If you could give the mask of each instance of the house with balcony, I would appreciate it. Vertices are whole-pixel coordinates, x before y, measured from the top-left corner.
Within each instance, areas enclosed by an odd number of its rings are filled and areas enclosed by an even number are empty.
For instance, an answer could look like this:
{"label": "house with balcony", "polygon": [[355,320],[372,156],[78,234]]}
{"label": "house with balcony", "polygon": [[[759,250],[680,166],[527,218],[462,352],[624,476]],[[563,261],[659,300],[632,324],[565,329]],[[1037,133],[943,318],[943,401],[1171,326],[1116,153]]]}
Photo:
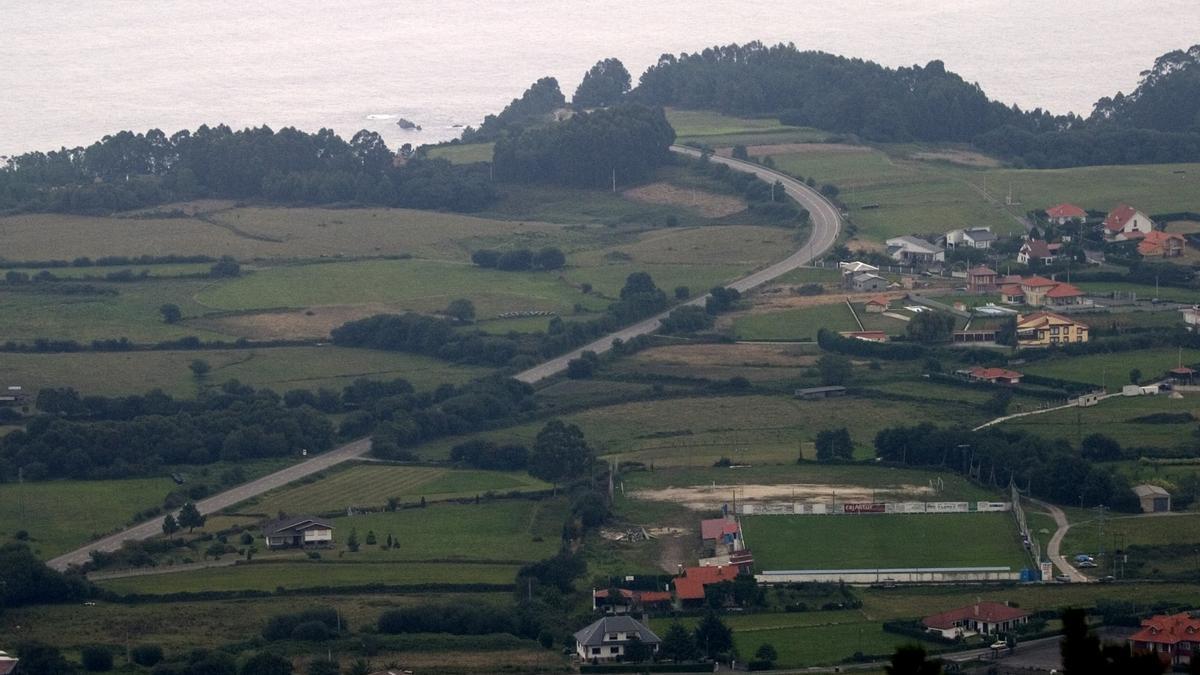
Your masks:
{"label": "house with balcony", "polygon": [[1041,311],[1026,315],[1018,315],[1016,328],[1018,347],[1046,347],[1077,342],[1087,342],[1089,338],[1089,329],[1087,325],[1058,314],[1046,311]]}
{"label": "house with balcony", "polygon": [[1133,238],[1137,238],[1138,234],[1144,235],[1154,231],[1154,223],[1146,214],[1126,204],[1118,204],[1107,216],[1103,223],[1103,229],[1106,238],[1112,241],[1125,241]]}
{"label": "house with balcony", "polygon": [[1157,615],[1142,621],[1140,629],[1128,638],[1129,645],[1135,653],[1156,653],[1164,662],[1174,666],[1188,666],[1200,651],[1200,613],[1192,612],[1185,612],[1173,615]]}
{"label": "house with balcony", "polygon": [[1084,292],[1072,284],[1061,282],[1035,275],[1027,278],[1021,278],[1014,282],[1007,279],[1000,289],[1001,303],[1013,305],[1027,305],[1033,307],[1060,307],[1084,304]]}
{"label": "house with balcony", "polygon": [[1186,241],[1183,235],[1155,230],[1144,235],[1138,239],[1137,250],[1142,257],[1151,258],[1164,258],[1177,257],[1183,254]]}
{"label": "house with balcony", "polygon": [[631,644],[638,643],[647,647],[651,653],[657,652],[662,640],[645,625],[627,615],[605,616],[573,634],[576,644],[576,654],[583,662],[599,662],[620,660],[626,656],[626,652]]}

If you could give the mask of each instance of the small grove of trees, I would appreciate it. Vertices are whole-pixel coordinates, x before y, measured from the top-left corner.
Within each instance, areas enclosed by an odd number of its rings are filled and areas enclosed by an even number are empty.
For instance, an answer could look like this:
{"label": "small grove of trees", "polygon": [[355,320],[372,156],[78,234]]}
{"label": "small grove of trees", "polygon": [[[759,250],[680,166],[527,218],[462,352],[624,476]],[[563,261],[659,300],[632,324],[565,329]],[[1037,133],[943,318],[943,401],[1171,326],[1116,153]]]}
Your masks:
{"label": "small grove of trees", "polygon": [[822,385],[833,386],[844,385],[850,378],[852,370],[852,365],[849,359],[837,354],[824,354],[818,360],[816,365]]}
{"label": "small grove of trees", "polygon": [[291,639],[315,641],[322,641],[336,635],[340,624],[340,620],[336,609],[331,607],[316,607],[299,612],[272,616],[267,622],[262,631],[262,638],[268,641],[275,641]]}
{"label": "small grove of trees", "polygon": [[574,106],[584,108],[604,107],[619,103],[631,88],[631,76],[621,61],[615,58],[608,58],[597,62],[584,76],[573,96],[572,102]]}
{"label": "small grove of trees", "polygon": [[539,431],[529,458],[529,471],[533,476],[552,483],[559,484],[586,475],[590,470],[594,461],[594,453],[585,440],[583,432],[576,425],[564,423],[560,420],[551,420]]}
{"label": "small grove of trees", "polygon": [[926,344],[934,344],[948,341],[954,329],[955,323],[955,317],[949,313],[936,311],[924,311],[916,314],[906,325],[906,333],[910,340]]}
{"label": "small grove of trees", "polygon": [[898,646],[884,670],[887,675],[942,675],[943,669],[941,662],[936,660],[932,661],[928,660],[926,652],[922,646],[915,644]]}
{"label": "small grove of trees", "polygon": [[522,445],[512,444],[499,445],[490,441],[479,439],[474,439],[452,447],[450,456],[452,461],[465,464],[475,468],[493,470],[521,470],[526,468],[529,458],[529,450]]}
{"label": "small grove of trees", "polygon": [[443,314],[463,323],[474,323],[476,316],[476,310],[474,305],[469,299],[457,299],[450,302],[443,312]]}
{"label": "small grove of trees", "polygon": [[186,527],[190,533],[196,527],[203,527],[206,521],[206,516],[200,513],[194,503],[188,502],[181,507],[177,520],[178,526],[182,528]]}
{"label": "small grove of trees", "polygon": [[[1090,632],[1086,618],[1086,612],[1081,609],[1068,609],[1062,613],[1063,635],[1060,647],[1064,672],[1069,674],[1084,673],[1091,675],[1159,675],[1165,672],[1165,668],[1157,653],[1134,654],[1129,645],[1124,642],[1114,644],[1102,645],[1098,637]],[[1192,672],[1196,672],[1194,659]]]}
{"label": "small grove of trees", "polygon": [[853,459],[854,445],[847,429],[844,427],[836,429],[818,431],[815,441],[817,459],[822,462],[835,461],[848,461]]}
{"label": "small grove of trees", "polygon": [[520,98],[514,99],[498,114],[486,116],[478,129],[467,127],[461,136],[462,143],[474,143],[492,141],[505,134],[519,133],[525,127],[543,124],[549,121],[553,112],[565,106],[566,102],[556,77],[543,77],[535,82],[524,92]]}
{"label": "small grove of trees", "polygon": [[499,269],[504,271],[555,270],[563,268],[566,263],[565,254],[559,249],[555,247],[545,247],[535,252],[524,248],[502,251],[483,249],[474,252],[471,258],[473,263],[479,267]]}
{"label": "small grove of trees", "polygon": [[160,306],[159,311],[163,319],[164,323],[171,324],[178,323],[182,318],[182,312],[178,305],[168,303]]}

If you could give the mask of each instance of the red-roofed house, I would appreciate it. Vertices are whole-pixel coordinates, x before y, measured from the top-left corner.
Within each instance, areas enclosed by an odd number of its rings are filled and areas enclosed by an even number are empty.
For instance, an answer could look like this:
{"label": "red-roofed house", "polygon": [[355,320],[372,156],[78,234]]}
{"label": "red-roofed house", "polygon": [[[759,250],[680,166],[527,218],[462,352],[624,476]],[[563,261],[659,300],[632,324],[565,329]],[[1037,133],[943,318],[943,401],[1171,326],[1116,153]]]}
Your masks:
{"label": "red-roofed house", "polygon": [[1017,255],[1017,262],[1023,264],[1031,264],[1038,262],[1045,264],[1053,263],[1059,256],[1062,244],[1056,243],[1049,243],[1043,240],[1035,240],[1031,239],[1024,242]]}
{"label": "red-roofed house", "polygon": [[672,594],[667,591],[647,591],[622,589],[618,589],[620,596],[616,601],[609,600],[610,593],[608,589],[593,589],[593,610],[604,609],[607,613],[620,614],[644,610],[663,609],[669,608],[672,602]]}
{"label": "red-roofed house", "polygon": [[1154,230],[1153,221],[1143,213],[1126,204],[1120,204],[1108,214],[1103,224],[1105,235],[1110,239],[1118,241],[1129,239],[1132,233],[1148,234]]}
{"label": "red-roofed house", "polygon": [[944,637],[952,639],[956,637],[974,634],[997,635],[1009,632],[1018,626],[1027,623],[1030,616],[1029,612],[997,602],[979,602],[975,604],[924,618],[923,623],[929,631],[939,633]]}
{"label": "red-roofed house", "polygon": [[740,527],[736,520],[725,518],[707,519],[701,521],[701,534],[703,542],[710,545],[721,544],[732,544],[741,538]]}
{"label": "red-roofed house", "polygon": [[1186,612],[1174,615],[1159,615],[1143,620],[1141,629],[1127,639],[1134,652],[1149,653],[1157,653],[1164,661],[1168,661],[1173,665],[1189,665],[1193,657],[1200,649],[1200,617]]}
{"label": "red-roofed house", "polygon": [[1186,241],[1181,234],[1158,231],[1151,231],[1142,237],[1137,246],[1138,253],[1144,257],[1176,257],[1182,255]]}
{"label": "red-roofed house", "polygon": [[871,342],[886,342],[890,340],[885,331],[867,330],[864,331],[843,331],[838,334],[843,337],[861,340]]}
{"label": "red-roofed house", "polygon": [[1021,279],[1016,283],[1010,283],[1002,285],[1000,291],[1002,302],[1008,304],[1023,304],[1035,307],[1046,306],[1059,306],[1079,304],[1085,294],[1080,289],[1070,284],[1036,276]]}
{"label": "red-roofed house", "polygon": [[1000,368],[994,368],[974,367],[968,370],[969,379],[997,384],[1015,385],[1019,383],[1023,375],[1019,372]]}
{"label": "red-roofed house", "polygon": [[14,671],[19,661],[17,658],[10,656],[4,651],[0,651],[0,675],[8,675]]}
{"label": "red-roofed house", "polygon": [[881,313],[887,311],[890,306],[890,299],[885,296],[876,296],[866,301],[865,306],[865,311],[869,313]]}
{"label": "red-roofed house", "polygon": [[1025,316],[1017,316],[1017,331],[1018,347],[1042,347],[1073,342],[1087,342],[1089,338],[1089,329],[1087,325],[1051,312],[1041,311]]}
{"label": "red-roofed house", "polygon": [[997,272],[985,266],[981,265],[968,270],[968,290],[971,292],[983,292],[995,290],[997,283]]}
{"label": "red-roofed house", "polygon": [[1059,225],[1063,225],[1073,221],[1082,221],[1087,218],[1087,214],[1085,210],[1072,204],[1067,203],[1063,203],[1046,209],[1045,214],[1049,220]]}
{"label": "red-roofed house", "polygon": [[674,580],[676,597],[685,606],[705,602],[705,586],[731,581],[737,577],[739,572],[737,568],[730,566],[716,566],[714,567],[691,567],[685,568],[683,574]]}

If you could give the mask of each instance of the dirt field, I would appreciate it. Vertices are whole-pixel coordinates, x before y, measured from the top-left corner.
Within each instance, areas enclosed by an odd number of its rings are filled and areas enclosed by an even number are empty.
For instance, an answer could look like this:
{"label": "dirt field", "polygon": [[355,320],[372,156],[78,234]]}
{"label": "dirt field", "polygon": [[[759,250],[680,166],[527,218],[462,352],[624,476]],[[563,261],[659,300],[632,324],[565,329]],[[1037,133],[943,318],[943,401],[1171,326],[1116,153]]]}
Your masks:
{"label": "dirt field", "polygon": [[642,360],[657,363],[665,363],[699,367],[715,365],[768,366],[807,366],[816,362],[816,356],[803,353],[794,346],[788,345],[754,344],[701,344],[660,347],[646,350],[637,355]]}
{"label": "dirt field", "polygon": [[982,154],[964,150],[941,150],[915,153],[911,156],[914,159],[928,161],[944,161],[963,166],[981,168],[995,168],[1002,165],[999,161],[991,157]]}
{"label": "dirt field", "polygon": [[775,485],[714,485],[642,490],[630,493],[632,497],[643,500],[675,503],[697,511],[710,511],[720,509],[723,504],[728,504],[736,489],[736,499],[741,502],[804,501],[831,500],[834,496],[841,501],[874,501],[885,495],[899,497],[916,497],[933,494],[932,489],[926,486],[907,484],[892,485],[876,490],[853,485],[815,484],[779,484]]}
{"label": "dirt field", "polygon": [[[870,147],[831,143],[784,143],[782,144],[760,145],[747,146],[747,154],[753,157],[787,154],[813,153],[832,154],[853,154],[871,152]],[[719,155],[729,157],[732,152],[732,148],[725,148],[717,151]]]}
{"label": "dirt field", "polygon": [[190,321],[188,325],[194,325],[218,332],[256,340],[281,339],[328,339],[331,330],[347,322],[382,313],[394,313],[399,311],[398,307],[380,303],[370,303],[361,305],[342,305],[322,306],[304,310],[253,313]]}
{"label": "dirt field", "polygon": [[746,209],[747,205],[742,199],[728,195],[722,195],[684,187],[664,182],[658,182],[624,191],[623,196],[634,201],[645,203],[678,206],[690,209],[705,217],[716,218],[728,216]]}

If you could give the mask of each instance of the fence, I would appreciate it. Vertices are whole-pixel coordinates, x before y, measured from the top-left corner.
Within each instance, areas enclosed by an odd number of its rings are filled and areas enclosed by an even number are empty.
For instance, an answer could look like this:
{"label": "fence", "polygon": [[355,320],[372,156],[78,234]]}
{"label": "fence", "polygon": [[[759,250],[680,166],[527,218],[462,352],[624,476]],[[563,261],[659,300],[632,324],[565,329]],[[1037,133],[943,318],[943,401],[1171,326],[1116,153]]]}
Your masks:
{"label": "fence", "polygon": [[843,515],[968,513],[1001,512],[1010,510],[1013,505],[1008,502],[990,502],[986,501],[972,502],[825,502],[777,502],[743,503],[737,505],[737,513],[744,515]]}
{"label": "fence", "polygon": [[1020,494],[1015,482],[1010,485],[1010,496],[1012,507],[1012,511],[1017,522],[1018,530],[1021,534],[1035,565],[1039,567],[1042,560],[1040,544],[1036,537],[1029,530],[1023,508],[1020,502]]}

